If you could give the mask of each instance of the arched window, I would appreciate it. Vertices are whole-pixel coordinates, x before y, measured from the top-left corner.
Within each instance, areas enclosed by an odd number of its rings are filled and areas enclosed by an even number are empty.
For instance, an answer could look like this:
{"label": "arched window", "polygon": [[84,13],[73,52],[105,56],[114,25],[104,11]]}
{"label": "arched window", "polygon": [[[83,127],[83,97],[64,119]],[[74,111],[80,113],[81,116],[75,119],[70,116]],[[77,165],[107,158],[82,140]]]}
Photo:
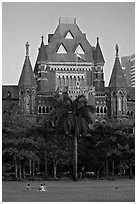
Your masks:
{"label": "arched window", "polygon": [[104,114],[108,113],[107,112],[107,109],[105,105],[104,110]]}
{"label": "arched window", "polygon": [[74,86],[76,86],[76,76],[74,76]]}
{"label": "arched window", "polygon": [[103,107],[101,105],[100,109],[100,113],[103,114]]}
{"label": "arched window", "polygon": [[39,106],[38,111],[39,114],[41,114],[41,106]]}
{"label": "arched window", "polygon": [[129,109],[127,112],[127,115],[129,115]]}
{"label": "arched window", "polygon": [[45,107],[43,105],[43,114],[45,114]]}
{"label": "arched window", "polygon": [[96,110],[97,114],[99,114],[99,107],[97,105]]}
{"label": "arched window", "polygon": [[120,95],[118,98],[118,110],[121,111],[122,111],[122,101]]}
{"label": "arched window", "polygon": [[62,85],[64,88],[65,84],[65,78],[63,74],[62,79]]}
{"label": "arched window", "polygon": [[125,113],[127,109],[127,100],[125,96],[123,98],[123,113]]}
{"label": "arched window", "polygon": [[130,114],[130,116],[133,116],[133,111],[131,109]]}
{"label": "arched window", "polygon": [[22,89],[20,92],[19,100],[20,112],[23,113],[24,109],[24,97]]}
{"label": "arched window", "polygon": [[123,101],[122,96],[123,98],[123,94],[121,90],[119,90],[118,93],[118,111],[122,111],[123,109],[123,102],[122,104]]}
{"label": "arched window", "polygon": [[59,75],[58,82],[59,88],[61,85],[61,76]]}
{"label": "arched window", "polygon": [[22,96],[23,95],[23,91],[20,91],[20,95]]}
{"label": "arched window", "polygon": [[33,95],[31,97],[31,109],[32,113],[34,113],[35,107],[35,96],[33,92]]}
{"label": "arched window", "polygon": [[26,113],[30,113],[30,97],[27,95],[25,98],[25,109]]}
{"label": "arched window", "polygon": [[46,113],[49,113],[49,107],[47,105],[46,109]]}

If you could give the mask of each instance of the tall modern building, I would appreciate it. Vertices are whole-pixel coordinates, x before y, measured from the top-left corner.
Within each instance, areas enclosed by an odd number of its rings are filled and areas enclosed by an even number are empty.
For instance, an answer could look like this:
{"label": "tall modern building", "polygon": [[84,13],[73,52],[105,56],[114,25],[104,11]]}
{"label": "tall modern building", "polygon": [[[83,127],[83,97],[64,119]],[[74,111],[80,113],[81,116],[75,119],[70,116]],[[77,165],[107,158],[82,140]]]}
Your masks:
{"label": "tall modern building", "polygon": [[20,118],[32,123],[41,123],[44,117],[49,114],[53,107],[53,98],[56,92],[62,93],[67,91],[69,95],[74,100],[78,95],[83,94],[87,97],[88,103],[94,105],[96,108],[96,119],[100,121],[110,119],[108,118],[127,119],[134,119],[134,92],[128,89],[123,71],[119,59],[119,52],[118,45],[116,45],[116,56],[114,65],[109,85],[109,87],[105,87],[104,74],[104,66],[105,62],[99,39],[100,38],[95,39],[95,44],[91,45],[86,37],[86,34],[81,31],[76,22],[76,19],[59,19],[59,23],[54,33],[52,34],[48,34],[48,44],[44,44],[44,39],[43,35],[38,52],[34,68],[32,68],[29,50],[29,44],[26,42],[25,48],[26,52],[21,74],[18,85],[14,86],[3,86],[2,98],[3,100],[3,120],[5,120],[8,113],[20,115]]}
{"label": "tall modern building", "polygon": [[135,87],[135,54],[134,54],[132,55],[131,56],[130,62],[131,68],[131,87]]}
{"label": "tall modern building", "polygon": [[126,82],[128,87],[135,87],[135,54],[133,54],[133,55],[121,57],[121,62],[123,71],[126,78]]}

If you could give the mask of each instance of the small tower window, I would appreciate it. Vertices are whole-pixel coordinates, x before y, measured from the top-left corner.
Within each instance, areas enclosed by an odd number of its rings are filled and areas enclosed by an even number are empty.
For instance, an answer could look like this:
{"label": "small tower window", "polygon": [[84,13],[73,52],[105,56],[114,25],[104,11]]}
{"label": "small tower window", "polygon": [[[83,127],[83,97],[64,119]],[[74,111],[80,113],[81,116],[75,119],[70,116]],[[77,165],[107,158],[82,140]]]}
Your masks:
{"label": "small tower window", "polygon": [[61,44],[58,49],[57,52],[57,54],[66,54],[67,53],[66,49],[63,44]]}
{"label": "small tower window", "polygon": [[71,32],[69,31],[68,31],[65,38],[68,39],[73,39],[73,36]]}

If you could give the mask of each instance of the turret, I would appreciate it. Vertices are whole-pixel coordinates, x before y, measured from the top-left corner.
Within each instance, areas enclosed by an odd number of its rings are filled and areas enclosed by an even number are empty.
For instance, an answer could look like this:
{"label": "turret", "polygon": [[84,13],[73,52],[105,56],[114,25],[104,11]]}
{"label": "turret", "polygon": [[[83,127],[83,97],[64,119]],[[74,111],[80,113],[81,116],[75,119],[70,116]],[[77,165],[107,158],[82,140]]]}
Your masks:
{"label": "turret", "polygon": [[105,62],[104,59],[100,46],[99,42],[99,38],[97,36],[97,42],[96,47],[94,53],[94,64],[93,79],[93,85],[95,86],[95,90],[100,92],[101,90],[101,92],[104,91],[104,78],[103,67]]}
{"label": "turret", "polygon": [[36,87],[37,87],[33,72],[29,56],[29,46],[28,41],[25,46],[26,48],[26,54],[24,63],[21,75],[19,81],[18,85],[19,89],[19,100],[20,112],[24,114],[33,114],[35,113],[36,99]]}
{"label": "turret", "polygon": [[36,81],[37,79],[37,90],[40,91],[44,92],[46,90],[47,76],[46,77],[47,73],[46,68],[47,56],[45,46],[43,40],[44,37],[42,35],[42,40],[41,45],[39,49],[39,51],[37,59],[34,70]]}
{"label": "turret", "polygon": [[113,68],[112,73],[109,84],[110,94],[110,103],[111,109],[110,107],[111,112],[111,116],[116,117],[124,117],[126,116],[127,106],[127,89],[126,80],[122,69],[121,64],[119,60],[119,48],[117,43],[115,47],[116,51],[116,55],[114,64]]}

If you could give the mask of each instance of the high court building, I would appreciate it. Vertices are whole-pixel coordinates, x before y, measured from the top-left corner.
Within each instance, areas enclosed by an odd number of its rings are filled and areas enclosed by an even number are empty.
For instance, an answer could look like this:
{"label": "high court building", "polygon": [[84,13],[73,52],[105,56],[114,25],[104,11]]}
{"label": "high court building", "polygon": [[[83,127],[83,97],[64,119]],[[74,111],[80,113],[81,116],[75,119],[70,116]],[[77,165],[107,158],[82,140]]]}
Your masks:
{"label": "high court building", "polygon": [[76,22],[76,19],[59,19],[59,23],[54,33],[52,34],[48,34],[48,44],[45,46],[43,35],[41,42],[35,64],[34,68],[32,68],[30,57],[32,53],[29,53],[29,44],[25,43],[26,54],[18,85],[10,86],[6,85],[2,86],[2,92],[3,120],[9,112],[12,114],[18,114],[21,118],[25,118],[26,121],[33,123],[41,123],[46,115],[49,114],[53,107],[53,98],[56,93],[68,92],[69,96],[74,100],[78,95],[83,94],[87,97],[88,103],[96,107],[95,119],[99,121],[114,119],[129,121],[134,121],[135,113],[135,98],[134,87],[128,87],[126,81],[119,58],[119,48],[116,44],[115,51],[115,60],[108,87],[105,87],[104,74],[104,67],[105,61],[98,36],[95,45],[91,45],[86,37],[86,34],[81,31]]}

